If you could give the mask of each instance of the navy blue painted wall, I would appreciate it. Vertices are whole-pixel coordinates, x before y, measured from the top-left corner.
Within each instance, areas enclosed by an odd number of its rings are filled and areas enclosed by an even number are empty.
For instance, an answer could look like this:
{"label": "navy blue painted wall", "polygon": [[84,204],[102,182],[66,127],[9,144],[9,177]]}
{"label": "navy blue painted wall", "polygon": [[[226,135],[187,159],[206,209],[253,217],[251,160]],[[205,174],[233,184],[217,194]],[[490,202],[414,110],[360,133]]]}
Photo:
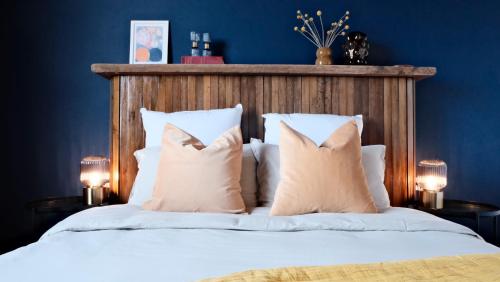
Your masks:
{"label": "navy blue painted wall", "polygon": [[[88,154],[108,154],[108,81],[90,72],[90,65],[97,62],[114,63],[127,63],[129,46],[129,20],[171,20],[171,58],[178,63],[180,56],[189,52],[189,30],[208,31],[224,46],[224,55],[227,63],[308,64],[314,61],[314,47],[293,32],[296,10],[311,11],[321,8],[327,19],[338,18],[347,8],[352,14],[351,26],[368,34],[372,45],[370,62],[377,65],[407,64],[438,67],[437,77],[417,83],[417,158],[442,158],[449,164],[449,186],[446,191],[446,197],[489,202],[500,205],[500,134],[499,127],[500,85],[500,32],[500,3],[496,1],[432,0],[413,1],[385,0],[372,1],[350,0],[337,1],[219,0],[214,1],[170,0],[135,1],[131,0],[41,1],[16,1],[12,8],[3,10],[7,24],[1,27],[8,40],[2,45],[4,60],[13,70],[7,76],[7,87],[2,89],[4,126],[3,147],[7,169],[3,171],[0,203],[1,225],[10,231],[0,233],[0,239],[5,240],[23,233],[29,221],[22,208],[26,201],[42,197],[80,194],[78,175],[80,158]],[[339,41],[335,45],[335,61],[340,62]]]}

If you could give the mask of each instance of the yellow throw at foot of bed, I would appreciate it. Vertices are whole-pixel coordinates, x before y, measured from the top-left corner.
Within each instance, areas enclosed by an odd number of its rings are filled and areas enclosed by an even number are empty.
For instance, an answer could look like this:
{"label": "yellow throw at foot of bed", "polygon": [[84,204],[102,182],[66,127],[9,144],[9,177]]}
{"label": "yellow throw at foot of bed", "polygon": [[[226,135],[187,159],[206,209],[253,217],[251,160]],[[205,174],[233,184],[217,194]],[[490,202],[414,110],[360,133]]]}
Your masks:
{"label": "yellow throw at foot of bed", "polygon": [[223,277],[204,280],[202,282],[216,282],[250,281],[254,282],[267,281],[279,282],[277,281],[451,281],[455,282],[462,281],[500,281],[500,253],[496,254],[484,255],[470,255],[446,257],[442,257],[419,260],[412,260],[396,262],[387,262],[368,264],[358,264],[327,266],[305,267],[291,267],[274,269],[256,270],[252,270],[233,274]]}

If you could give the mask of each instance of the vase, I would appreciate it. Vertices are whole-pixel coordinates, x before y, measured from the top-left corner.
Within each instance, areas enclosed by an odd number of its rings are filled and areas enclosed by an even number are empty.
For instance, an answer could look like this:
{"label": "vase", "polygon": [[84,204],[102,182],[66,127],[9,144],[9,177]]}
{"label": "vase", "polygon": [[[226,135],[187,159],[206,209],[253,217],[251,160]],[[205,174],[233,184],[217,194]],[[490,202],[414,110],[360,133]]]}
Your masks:
{"label": "vase", "polygon": [[369,46],[369,44],[367,39],[367,35],[361,32],[350,32],[347,36],[347,42],[343,45],[344,53],[344,60],[345,64],[352,65],[365,65],[368,63],[367,61]]}
{"label": "vase", "polygon": [[332,52],[330,48],[324,47],[320,47],[322,48],[318,48],[316,52],[316,59],[315,64],[318,65],[331,65],[333,64],[332,57]]}

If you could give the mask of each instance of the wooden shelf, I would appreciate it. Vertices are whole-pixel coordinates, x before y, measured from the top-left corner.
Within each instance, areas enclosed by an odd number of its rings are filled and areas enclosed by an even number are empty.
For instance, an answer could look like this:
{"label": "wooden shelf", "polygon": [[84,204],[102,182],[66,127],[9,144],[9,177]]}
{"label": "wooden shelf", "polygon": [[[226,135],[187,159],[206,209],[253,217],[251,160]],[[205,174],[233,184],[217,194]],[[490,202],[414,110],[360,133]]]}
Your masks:
{"label": "wooden shelf", "polygon": [[436,67],[417,67],[405,65],[391,66],[359,66],[337,65],[328,66],[306,65],[237,64],[209,65],[166,64],[158,65],[130,64],[94,64],[90,67],[92,71],[108,79],[114,76],[123,75],[161,75],[184,74],[202,75],[205,74],[222,74],[233,75],[237,74],[254,75],[284,75],[291,76],[295,75],[306,76],[331,76],[374,77],[410,77],[419,80],[436,75]]}

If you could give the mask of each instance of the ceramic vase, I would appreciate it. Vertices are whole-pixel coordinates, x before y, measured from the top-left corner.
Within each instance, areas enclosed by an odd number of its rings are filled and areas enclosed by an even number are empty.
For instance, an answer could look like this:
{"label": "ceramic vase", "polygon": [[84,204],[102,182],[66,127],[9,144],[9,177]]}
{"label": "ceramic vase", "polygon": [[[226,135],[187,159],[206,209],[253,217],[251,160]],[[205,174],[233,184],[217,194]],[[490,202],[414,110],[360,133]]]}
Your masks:
{"label": "ceramic vase", "polygon": [[316,52],[316,59],[315,64],[318,65],[333,65],[332,54],[331,48],[323,47],[320,48],[318,48]]}

